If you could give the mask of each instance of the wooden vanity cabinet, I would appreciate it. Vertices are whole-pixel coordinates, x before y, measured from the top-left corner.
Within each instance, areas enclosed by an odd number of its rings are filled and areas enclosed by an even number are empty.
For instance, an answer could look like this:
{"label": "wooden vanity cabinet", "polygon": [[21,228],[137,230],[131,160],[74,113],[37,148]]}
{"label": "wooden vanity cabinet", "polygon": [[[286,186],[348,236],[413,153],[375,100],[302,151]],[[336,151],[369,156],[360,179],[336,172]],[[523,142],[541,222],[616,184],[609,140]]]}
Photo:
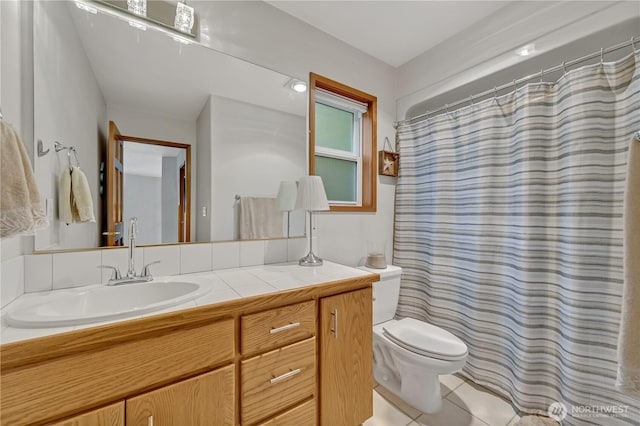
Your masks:
{"label": "wooden vanity cabinet", "polygon": [[378,277],[372,274],[289,291],[223,303],[0,346],[1,363],[0,426],[42,424],[58,426],[357,426],[372,416],[372,284]]}
{"label": "wooden vanity cabinet", "polygon": [[320,299],[320,329],[319,333],[320,345],[320,424],[324,426],[352,426],[361,424],[373,415],[372,340],[372,287]]}
{"label": "wooden vanity cabinet", "polygon": [[125,426],[125,407],[124,402],[119,402],[114,404],[85,413],[59,422],[51,423],[47,426]]}

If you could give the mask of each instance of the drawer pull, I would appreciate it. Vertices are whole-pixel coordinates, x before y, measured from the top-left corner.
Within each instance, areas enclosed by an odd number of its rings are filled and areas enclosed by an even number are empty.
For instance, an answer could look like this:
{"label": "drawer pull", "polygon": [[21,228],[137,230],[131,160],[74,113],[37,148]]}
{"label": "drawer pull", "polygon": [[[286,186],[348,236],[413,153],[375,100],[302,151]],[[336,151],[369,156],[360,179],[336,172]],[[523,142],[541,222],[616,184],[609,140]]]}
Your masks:
{"label": "drawer pull", "polygon": [[300,323],[298,322],[294,323],[292,323],[287,325],[276,328],[274,328],[270,330],[270,334],[274,334],[280,332],[292,329],[300,326]]}
{"label": "drawer pull", "polygon": [[273,384],[298,374],[301,373],[302,369],[298,368],[287,373],[281,375],[277,377],[270,379],[270,383]]}
{"label": "drawer pull", "polygon": [[333,329],[330,330],[334,335],[335,338],[338,338],[338,312],[337,307],[331,314],[333,317]]}

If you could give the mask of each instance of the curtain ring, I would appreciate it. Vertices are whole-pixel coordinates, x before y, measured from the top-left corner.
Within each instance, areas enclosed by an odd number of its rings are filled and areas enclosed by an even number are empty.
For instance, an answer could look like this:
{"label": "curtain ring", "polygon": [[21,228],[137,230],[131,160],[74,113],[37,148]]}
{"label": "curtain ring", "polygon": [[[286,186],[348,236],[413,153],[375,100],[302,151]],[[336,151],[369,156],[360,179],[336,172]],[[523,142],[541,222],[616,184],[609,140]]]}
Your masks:
{"label": "curtain ring", "polygon": [[494,98],[497,102],[498,93],[497,88],[498,87],[494,86]]}
{"label": "curtain ring", "polygon": [[603,60],[604,50],[605,49],[601,48],[600,55],[600,65],[603,65]]}
{"label": "curtain ring", "polygon": [[563,72],[563,76],[566,75],[566,63],[564,60],[562,63]]}
{"label": "curtain ring", "polygon": [[635,52],[636,48],[635,43],[635,37],[632,37],[631,39],[631,43],[633,51]]}
{"label": "curtain ring", "polygon": [[544,82],[543,81],[543,77],[544,71],[545,70],[541,69],[540,74],[540,83]]}
{"label": "curtain ring", "polygon": [[514,91],[514,93],[517,92],[517,86],[515,78],[513,81]]}

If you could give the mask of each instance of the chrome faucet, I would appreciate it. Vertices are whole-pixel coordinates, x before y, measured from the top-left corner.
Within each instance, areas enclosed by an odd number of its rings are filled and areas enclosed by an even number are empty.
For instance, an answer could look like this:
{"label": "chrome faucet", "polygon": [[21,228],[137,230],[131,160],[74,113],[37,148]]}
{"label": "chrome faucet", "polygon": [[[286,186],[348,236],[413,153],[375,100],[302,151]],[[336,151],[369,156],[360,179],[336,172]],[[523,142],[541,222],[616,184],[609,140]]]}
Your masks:
{"label": "chrome faucet", "polygon": [[137,223],[137,217],[132,217],[129,222],[129,235],[128,258],[128,265],[127,278],[136,278],[135,267],[135,262],[134,258],[135,248],[135,243],[137,235],[138,228]]}
{"label": "chrome faucet", "polygon": [[134,258],[135,254],[135,243],[138,230],[137,217],[132,217],[129,222],[129,235],[128,258],[128,270],[125,277],[122,276],[118,268],[107,265],[102,265],[98,268],[111,269],[113,270],[111,278],[109,280],[107,285],[115,285],[135,283],[146,282],[153,280],[149,267],[154,264],[160,263],[160,261],[156,261],[149,263],[144,266],[140,275],[137,275],[135,271],[135,262]]}

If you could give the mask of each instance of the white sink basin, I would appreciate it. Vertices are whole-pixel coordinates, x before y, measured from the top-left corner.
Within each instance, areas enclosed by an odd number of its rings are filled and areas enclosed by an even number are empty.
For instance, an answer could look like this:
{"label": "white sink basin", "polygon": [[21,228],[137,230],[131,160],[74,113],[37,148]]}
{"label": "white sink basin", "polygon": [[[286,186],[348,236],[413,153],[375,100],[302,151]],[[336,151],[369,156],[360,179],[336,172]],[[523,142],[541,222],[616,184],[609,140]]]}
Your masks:
{"label": "white sink basin", "polygon": [[106,321],[134,316],[173,306],[190,301],[207,293],[211,289],[194,282],[171,281],[163,282],[152,281],[144,283],[96,287],[86,290],[73,290],[54,292],[48,295],[34,303],[25,303],[8,310],[5,317],[7,324],[14,327],[27,328],[42,328],[68,326]]}

